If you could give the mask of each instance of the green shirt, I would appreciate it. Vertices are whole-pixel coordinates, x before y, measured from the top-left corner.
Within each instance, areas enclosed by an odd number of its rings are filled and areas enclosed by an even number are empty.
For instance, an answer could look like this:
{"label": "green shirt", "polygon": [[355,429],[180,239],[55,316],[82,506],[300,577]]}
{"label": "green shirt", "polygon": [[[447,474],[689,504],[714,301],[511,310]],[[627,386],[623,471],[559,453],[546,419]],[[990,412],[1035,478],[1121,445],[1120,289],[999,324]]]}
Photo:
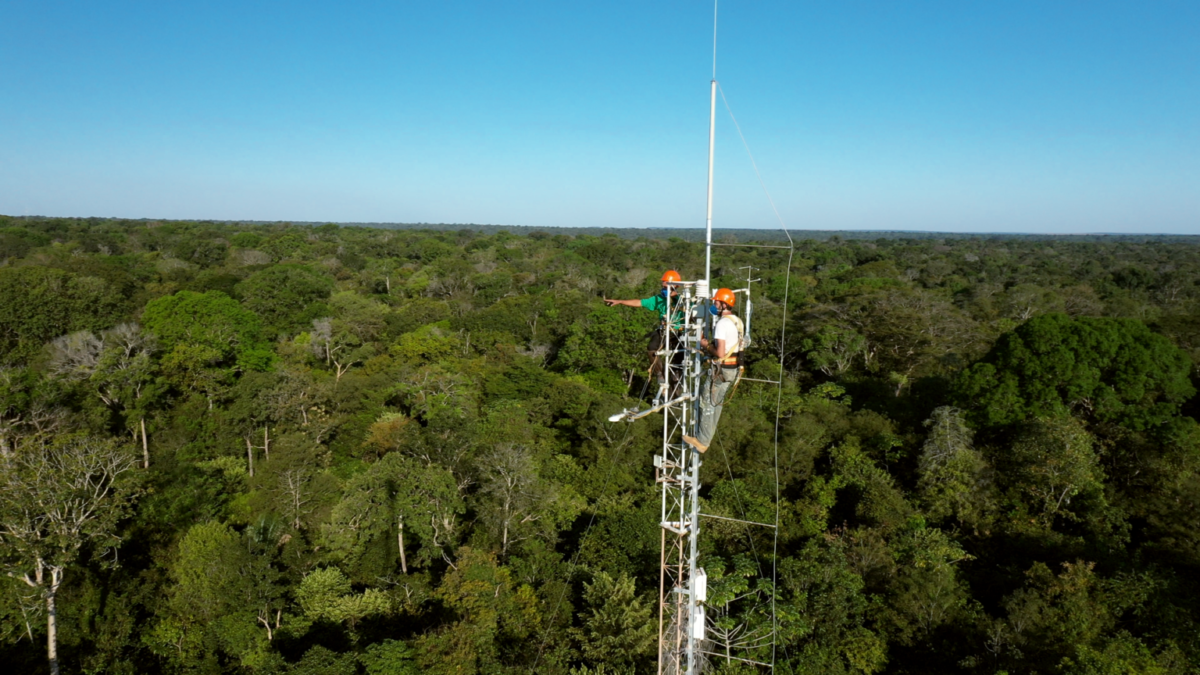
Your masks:
{"label": "green shirt", "polygon": [[[664,318],[667,311],[667,299],[660,293],[653,296],[641,300],[640,303],[643,308],[655,312],[659,317],[661,321]],[[672,330],[677,330],[683,327],[683,313],[680,311],[678,303],[673,306]]]}

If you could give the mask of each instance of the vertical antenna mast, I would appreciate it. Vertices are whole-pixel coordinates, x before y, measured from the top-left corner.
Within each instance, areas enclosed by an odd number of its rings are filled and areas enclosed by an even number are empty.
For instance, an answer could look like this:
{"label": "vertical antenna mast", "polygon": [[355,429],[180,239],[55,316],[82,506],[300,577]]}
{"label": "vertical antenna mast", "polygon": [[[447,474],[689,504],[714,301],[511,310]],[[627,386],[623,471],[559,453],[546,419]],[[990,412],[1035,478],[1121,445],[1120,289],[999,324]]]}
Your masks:
{"label": "vertical antenna mast", "polygon": [[662,453],[654,457],[655,479],[661,494],[661,529],[658,667],[658,675],[699,675],[706,668],[702,650],[706,640],[705,602],[707,598],[707,576],[698,564],[699,498],[701,454],[681,438],[697,434],[701,382],[704,365],[698,350],[710,295],[712,226],[712,197],[717,83],[715,78],[716,52],[716,4],[714,0],[713,77],[711,81],[705,277],[703,281],[677,283],[678,298],[668,294],[663,347],[659,354],[663,360],[663,375],[660,392],[662,404],[642,412],[625,411],[611,417],[609,421],[633,420],[658,411],[663,411]]}
{"label": "vertical antenna mast", "polygon": [[[665,294],[661,348],[654,353],[662,368],[658,376],[659,392],[648,410],[626,409],[608,418],[610,422],[633,421],[662,412],[662,451],[653,457],[655,482],[660,492],[660,560],[657,675],[702,675],[711,669],[707,659],[715,640],[723,640],[726,660],[774,668],[775,617],[772,596],[771,663],[730,656],[731,647],[757,649],[765,646],[764,636],[740,626],[733,630],[714,623],[715,637],[710,637],[706,618],[707,594],[707,573],[699,566],[700,502],[700,471],[703,456],[697,446],[699,421],[704,405],[704,377],[709,361],[701,346],[709,322],[711,302],[712,202],[716,94],[718,85],[715,77],[717,4],[714,0],[713,77],[711,82],[705,276],[704,280],[670,282],[671,292]],[[753,278],[754,267],[747,269],[746,288],[735,291],[746,294],[743,346],[748,345],[751,318],[750,285],[760,280]],[[778,505],[774,524],[739,521],[779,529]],[[724,617],[729,600],[719,610]]]}
{"label": "vertical antenna mast", "polygon": [[706,256],[705,279],[706,285],[711,284],[711,259],[712,225],[713,183],[714,149],[715,145],[715,118],[717,87],[716,72],[717,0],[714,0],[713,63],[710,97],[710,116],[709,139],[707,197],[706,226]]}

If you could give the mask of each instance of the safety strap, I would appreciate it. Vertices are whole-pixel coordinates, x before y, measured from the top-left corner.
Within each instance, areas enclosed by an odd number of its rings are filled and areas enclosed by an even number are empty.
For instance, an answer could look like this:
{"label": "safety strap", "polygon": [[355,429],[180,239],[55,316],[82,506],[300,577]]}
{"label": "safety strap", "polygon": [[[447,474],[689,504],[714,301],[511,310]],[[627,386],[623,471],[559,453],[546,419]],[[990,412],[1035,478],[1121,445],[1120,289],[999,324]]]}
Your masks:
{"label": "safety strap", "polygon": [[736,348],[731,351],[727,348],[726,352],[727,356],[719,361],[722,366],[735,366],[739,364],[739,360],[738,356],[744,347],[745,337],[745,332],[744,325],[740,318],[732,313],[722,319],[729,319],[733,321],[737,330],[738,338]]}

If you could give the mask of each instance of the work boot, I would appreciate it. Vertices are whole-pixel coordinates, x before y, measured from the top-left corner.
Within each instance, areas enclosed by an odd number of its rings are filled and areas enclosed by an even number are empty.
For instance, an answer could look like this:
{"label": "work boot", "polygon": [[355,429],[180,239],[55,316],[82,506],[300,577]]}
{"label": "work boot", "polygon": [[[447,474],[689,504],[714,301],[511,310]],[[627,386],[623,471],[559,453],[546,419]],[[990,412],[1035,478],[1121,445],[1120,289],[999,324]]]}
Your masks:
{"label": "work boot", "polygon": [[696,438],[687,435],[683,435],[682,438],[685,442],[693,447],[703,455],[709,447],[700,443]]}

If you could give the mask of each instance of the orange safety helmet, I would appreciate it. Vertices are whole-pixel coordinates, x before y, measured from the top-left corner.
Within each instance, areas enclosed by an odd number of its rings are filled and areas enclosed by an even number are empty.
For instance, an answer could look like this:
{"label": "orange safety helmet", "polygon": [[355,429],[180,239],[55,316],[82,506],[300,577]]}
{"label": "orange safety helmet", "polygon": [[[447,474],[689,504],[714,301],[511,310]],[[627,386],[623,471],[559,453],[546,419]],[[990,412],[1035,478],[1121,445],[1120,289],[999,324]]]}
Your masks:
{"label": "orange safety helmet", "polygon": [[667,270],[663,275],[661,281],[666,282],[682,282],[682,277],[678,272],[674,270]]}
{"label": "orange safety helmet", "polygon": [[736,303],[736,300],[734,292],[727,288],[720,288],[714,293],[713,300],[722,302],[726,304],[730,307],[734,307]]}

